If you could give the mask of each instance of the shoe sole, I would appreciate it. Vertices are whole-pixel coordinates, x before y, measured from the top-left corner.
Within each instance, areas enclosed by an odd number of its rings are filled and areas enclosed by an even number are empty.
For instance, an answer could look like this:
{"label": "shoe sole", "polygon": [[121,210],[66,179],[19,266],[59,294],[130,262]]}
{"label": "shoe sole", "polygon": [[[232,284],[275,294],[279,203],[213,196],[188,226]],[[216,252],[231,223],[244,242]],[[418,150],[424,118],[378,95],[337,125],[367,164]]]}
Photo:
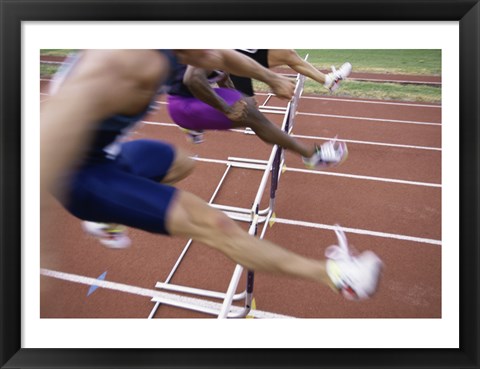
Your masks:
{"label": "shoe sole", "polygon": [[82,227],[85,233],[94,238],[98,241],[104,246],[108,248],[115,249],[124,249],[130,247],[131,243],[131,239],[124,234],[121,242],[117,241],[118,245],[115,245],[113,241],[107,238],[109,236],[105,236],[105,232],[100,229],[87,225],[92,222],[90,222],[82,221]]}

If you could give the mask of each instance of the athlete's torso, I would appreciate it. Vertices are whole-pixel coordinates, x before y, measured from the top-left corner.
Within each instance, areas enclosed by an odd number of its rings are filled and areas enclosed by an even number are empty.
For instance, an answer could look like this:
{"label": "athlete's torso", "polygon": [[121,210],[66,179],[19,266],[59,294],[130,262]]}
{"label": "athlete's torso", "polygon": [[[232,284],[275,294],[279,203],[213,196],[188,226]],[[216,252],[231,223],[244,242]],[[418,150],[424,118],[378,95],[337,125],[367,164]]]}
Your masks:
{"label": "athlete's torso", "polygon": [[[119,140],[127,134],[151,109],[155,102],[155,99],[158,94],[165,92],[164,86],[167,86],[173,82],[175,75],[180,65],[172,50],[156,50],[168,58],[170,70],[166,81],[158,81],[158,88],[157,93],[141,112],[134,115],[114,115],[98,123],[96,127],[92,142],[87,152],[87,160],[93,160],[114,157],[120,152]],[[61,69],[56,74],[52,83],[51,94],[55,93],[58,87],[67,76],[73,69],[80,58],[78,54],[70,57]]]}

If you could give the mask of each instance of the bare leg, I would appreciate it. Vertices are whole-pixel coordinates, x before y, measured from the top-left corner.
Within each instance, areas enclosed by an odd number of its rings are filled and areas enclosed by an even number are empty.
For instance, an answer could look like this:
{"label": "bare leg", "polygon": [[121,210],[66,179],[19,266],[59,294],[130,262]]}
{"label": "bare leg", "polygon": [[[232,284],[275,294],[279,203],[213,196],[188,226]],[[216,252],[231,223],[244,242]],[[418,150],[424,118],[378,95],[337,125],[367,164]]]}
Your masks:
{"label": "bare leg", "polygon": [[327,274],[324,261],[312,260],[289,251],[268,241],[259,239],[250,235],[239,227],[236,223],[220,211],[211,207],[201,199],[190,193],[179,190],[176,198],[170,208],[167,220],[167,228],[171,235],[189,237],[196,241],[201,242],[219,251],[237,263],[251,270],[285,275],[312,280],[326,284],[330,286],[331,282]]}
{"label": "bare leg", "polygon": [[304,157],[311,157],[315,152],[314,146],[308,147],[299,141],[296,140],[272,123],[256,108],[251,99],[247,99],[248,109],[247,117],[241,122],[233,122],[233,127],[250,127],[257,135],[262,140],[270,144],[276,144],[287,150],[291,150]]}
{"label": "bare leg", "polygon": [[325,82],[325,74],[321,72],[309,63],[301,58],[294,50],[288,49],[270,49],[268,53],[268,58],[269,68],[273,68],[278,66],[287,65],[298,73],[308,77],[323,85]]}
{"label": "bare leg", "polygon": [[167,174],[160,183],[172,185],[176,183],[185,178],[193,172],[195,165],[194,160],[190,158],[188,153],[176,147],[175,158]]}

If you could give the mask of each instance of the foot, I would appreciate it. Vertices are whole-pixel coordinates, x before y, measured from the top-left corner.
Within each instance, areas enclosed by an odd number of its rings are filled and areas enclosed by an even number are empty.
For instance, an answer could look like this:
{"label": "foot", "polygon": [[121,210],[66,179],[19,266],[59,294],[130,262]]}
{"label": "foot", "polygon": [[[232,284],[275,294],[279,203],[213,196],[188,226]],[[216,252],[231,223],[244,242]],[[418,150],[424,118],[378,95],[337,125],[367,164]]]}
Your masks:
{"label": "foot", "polygon": [[326,142],[320,146],[315,146],[315,153],[311,157],[307,158],[303,157],[303,161],[306,166],[311,169],[316,168],[322,168],[337,166],[344,162],[348,156],[348,151],[346,143],[342,141],[337,141],[337,138]]}
{"label": "foot", "polygon": [[325,80],[324,86],[331,92],[333,92],[338,89],[341,81],[346,79],[350,75],[352,68],[351,64],[349,62],[345,62],[337,71],[333,65],[332,68],[332,72],[326,75]]}
{"label": "foot", "polygon": [[194,130],[182,128],[181,129],[187,136],[187,140],[195,144],[199,144],[203,142],[204,142],[204,135],[203,130]]}
{"label": "foot", "polygon": [[370,298],[376,290],[383,264],[379,257],[374,253],[370,251],[365,251],[358,255],[354,255],[350,249],[344,232],[337,225],[336,234],[338,239],[339,245],[330,246],[326,249],[325,254],[327,258],[327,273],[335,289],[339,291],[347,300],[361,300]]}
{"label": "foot", "polygon": [[86,221],[82,221],[82,226],[85,232],[96,237],[101,244],[109,248],[118,249],[128,248],[130,246],[131,242],[130,238],[126,235],[127,232],[125,227],[117,224],[99,223]]}

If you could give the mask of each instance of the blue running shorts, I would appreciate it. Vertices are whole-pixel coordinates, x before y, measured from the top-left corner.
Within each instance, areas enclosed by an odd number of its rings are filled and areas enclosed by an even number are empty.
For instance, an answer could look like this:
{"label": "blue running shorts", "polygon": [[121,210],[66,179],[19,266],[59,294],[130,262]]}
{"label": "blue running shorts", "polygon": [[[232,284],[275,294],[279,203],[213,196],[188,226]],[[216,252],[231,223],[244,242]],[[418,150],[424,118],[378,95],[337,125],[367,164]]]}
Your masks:
{"label": "blue running shorts", "polygon": [[106,223],[116,223],[154,233],[168,234],[165,225],[168,210],[176,191],[175,187],[159,183],[168,172],[175,158],[175,149],[170,145],[159,141],[147,140],[136,140],[123,143],[120,154],[114,159],[106,159],[92,161],[85,164],[71,176],[68,197],[64,203],[65,207],[74,215],[83,220]]}

